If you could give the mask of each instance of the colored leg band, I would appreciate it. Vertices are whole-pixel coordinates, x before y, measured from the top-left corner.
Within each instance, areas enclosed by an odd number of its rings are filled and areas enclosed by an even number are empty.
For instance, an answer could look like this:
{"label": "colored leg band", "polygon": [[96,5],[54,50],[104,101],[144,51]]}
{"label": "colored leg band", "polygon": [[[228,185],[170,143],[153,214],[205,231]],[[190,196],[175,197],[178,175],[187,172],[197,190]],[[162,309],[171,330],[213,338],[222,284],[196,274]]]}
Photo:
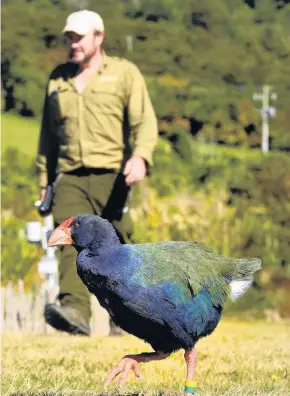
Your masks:
{"label": "colored leg band", "polygon": [[185,386],[184,391],[184,392],[189,393],[194,393],[198,390],[197,389],[196,387],[189,386]]}
{"label": "colored leg band", "polygon": [[186,380],[185,385],[186,386],[193,387],[197,387],[197,381],[195,380]]}

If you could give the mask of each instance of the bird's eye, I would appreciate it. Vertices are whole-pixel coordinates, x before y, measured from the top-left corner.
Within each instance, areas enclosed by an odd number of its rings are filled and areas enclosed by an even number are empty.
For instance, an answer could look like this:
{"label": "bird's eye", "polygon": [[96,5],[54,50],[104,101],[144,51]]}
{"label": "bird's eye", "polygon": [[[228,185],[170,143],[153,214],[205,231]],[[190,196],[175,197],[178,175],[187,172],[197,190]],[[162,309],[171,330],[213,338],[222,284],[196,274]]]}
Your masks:
{"label": "bird's eye", "polygon": [[73,227],[79,227],[80,224],[79,221],[75,221],[73,225],[75,226]]}

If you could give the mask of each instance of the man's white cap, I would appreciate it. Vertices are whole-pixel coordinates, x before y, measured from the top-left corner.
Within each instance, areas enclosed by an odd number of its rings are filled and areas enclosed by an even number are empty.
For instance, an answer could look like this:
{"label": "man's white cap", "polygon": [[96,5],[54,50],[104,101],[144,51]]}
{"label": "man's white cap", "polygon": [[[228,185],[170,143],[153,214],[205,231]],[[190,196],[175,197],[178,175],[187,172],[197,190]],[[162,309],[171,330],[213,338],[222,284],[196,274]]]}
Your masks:
{"label": "man's white cap", "polygon": [[101,16],[97,13],[90,11],[86,10],[82,10],[73,13],[69,15],[66,21],[66,24],[62,32],[64,33],[69,32],[74,32],[80,35],[84,35],[88,33],[92,30],[95,30],[99,32],[104,32],[104,24]]}

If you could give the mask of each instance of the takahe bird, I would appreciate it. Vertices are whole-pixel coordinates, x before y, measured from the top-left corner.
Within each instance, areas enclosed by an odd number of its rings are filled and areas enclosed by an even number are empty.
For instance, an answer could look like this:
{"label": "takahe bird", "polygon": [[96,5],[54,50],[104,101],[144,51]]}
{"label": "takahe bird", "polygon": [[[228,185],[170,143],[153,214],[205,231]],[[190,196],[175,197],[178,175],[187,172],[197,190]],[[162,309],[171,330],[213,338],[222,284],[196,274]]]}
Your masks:
{"label": "takahe bird", "polygon": [[220,320],[225,302],[234,285],[234,295],[238,298],[251,284],[253,274],[262,266],[258,258],[246,259],[226,258],[216,254],[203,244],[192,242],[167,242],[125,245],[121,244],[113,227],[107,220],[95,215],[79,214],[65,221],[54,230],[49,239],[49,246],[73,245],[78,253],[76,265],[78,274],[90,292],[96,296],[100,303],[108,312],[116,325],[151,344],[155,352],[125,356],[121,361],[108,375],[104,386],[109,385],[114,378],[121,374],[120,387],[125,384],[129,371],[133,369],[137,377],[141,375],[139,363],[164,359],[173,352],[182,348],[185,352],[184,356],[187,367],[185,390],[187,396],[194,393],[197,385],[194,379],[197,355],[195,345],[199,339],[212,333]]}

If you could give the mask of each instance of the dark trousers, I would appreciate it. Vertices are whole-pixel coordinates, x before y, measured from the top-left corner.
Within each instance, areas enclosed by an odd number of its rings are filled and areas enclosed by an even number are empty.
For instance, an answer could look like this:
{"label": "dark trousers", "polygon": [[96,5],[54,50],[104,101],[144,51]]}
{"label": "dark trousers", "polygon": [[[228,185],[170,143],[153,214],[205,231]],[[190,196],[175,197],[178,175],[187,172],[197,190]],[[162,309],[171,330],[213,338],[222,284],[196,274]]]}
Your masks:
{"label": "dark trousers", "polygon": [[[53,210],[53,214],[56,226],[70,217],[81,213],[96,214],[108,219],[114,226],[119,237],[122,243],[130,243],[133,230],[133,226],[131,218],[126,206],[129,190],[124,181],[124,176],[115,172],[109,170],[81,168],[72,172],[59,175],[55,184],[55,190]],[[70,246],[60,248],[59,279],[60,292],[59,298],[62,305],[68,305],[73,306],[81,311],[85,319],[89,321],[91,315],[90,300],[90,295],[87,289],[78,276],[76,270],[76,252],[74,248]]]}

